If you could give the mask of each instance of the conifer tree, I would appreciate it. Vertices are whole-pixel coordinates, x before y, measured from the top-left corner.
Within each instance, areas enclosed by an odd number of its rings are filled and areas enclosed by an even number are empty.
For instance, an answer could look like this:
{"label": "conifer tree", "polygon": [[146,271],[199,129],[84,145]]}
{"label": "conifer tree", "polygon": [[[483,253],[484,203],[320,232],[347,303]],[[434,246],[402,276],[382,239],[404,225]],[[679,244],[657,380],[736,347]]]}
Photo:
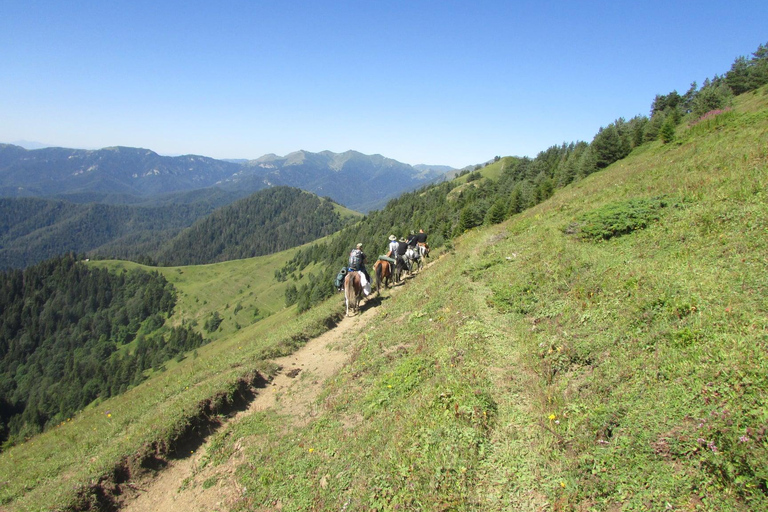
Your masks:
{"label": "conifer tree", "polygon": [[500,199],[493,203],[493,206],[489,210],[486,216],[486,222],[490,224],[497,224],[502,222],[505,220],[507,209],[507,207],[503,201]]}
{"label": "conifer tree", "polygon": [[674,140],[675,134],[675,128],[674,117],[670,115],[671,116],[667,116],[667,119],[662,126],[659,133],[659,137],[664,144],[670,143]]}

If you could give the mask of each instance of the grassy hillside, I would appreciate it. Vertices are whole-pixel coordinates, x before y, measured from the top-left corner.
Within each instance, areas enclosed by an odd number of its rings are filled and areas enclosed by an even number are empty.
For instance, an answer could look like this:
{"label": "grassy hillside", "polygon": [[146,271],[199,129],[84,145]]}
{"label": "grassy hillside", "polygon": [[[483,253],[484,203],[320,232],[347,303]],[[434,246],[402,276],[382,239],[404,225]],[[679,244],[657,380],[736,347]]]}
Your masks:
{"label": "grassy hillside", "polygon": [[[179,300],[171,323],[196,326],[204,335],[217,341],[201,348],[183,360],[168,362],[166,369],[121,396],[94,404],[58,427],[0,454],[0,506],[16,510],[48,510],[67,507],[76,502],[85,507],[97,502],[97,493],[91,491],[103,482],[121,481],[142,466],[150,467],[157,456],[167,454],[174,440],[206,429],[208,424],[200,420],[201,414],[216,423],[218,410],[237,403],[250,386],[258,386],[275,371],[265,360],[294,350],[308,339],[328,329],[338,318],[338,302],[332,302],[297,318],[295,308],[283,308],[285,283],[275,283],[274,273],[292,254],[293,250],[275,255],[212,265],[157,269],[179,289]],[[223,318],[218,330],[206,333],[202,325],[214,312]],[[90,264],[116,269],[141,266],[130,262],[97,261]],[[253,317],[256,306],[262,313]]]}
{"label": "grassy hillside", "polygon": [[[454,250],[409,284],[407,291],[381,303],[379,313],[350,344],[352,360],[321,394],[317,417],[299,426],[278,415],[254,414],[217,434],[205,464],[225,464],[236,448],[243,458],[236,472],[244,490],[238,509],[331,510],[760,510],[768,508],[768,411],[766,401],[768,382],[768,203],[768,89],[738,97],[735,109],[693,126],[679,126],[674,144],[644,144],[625,159],[557,192],[551,199],[495,227],[471,230],[456,241]],[[217,340],[120,397],[95,405],[54,430],[0,455],[0,505],[12,510],[46,510],[97,499],[78,490],[128,479],[138,466],[153,467],[154,454],[164,454],[174,438],[205,427],[199,417],[216,421],[216,404],[231,403],[273,371],[264,359],[293,349],[338,319],[338,298],[297,317],[268,292],[274,270],[289,254],[208,266],[161,269],[182,292],[174,321],[203,323],[216,310],[224,319]],[[274,314],[254,324],[245,321],[254,306]]]}
{"label": "grassy hillside", "polygon": [[455,252],[442,259],[394,300],[384,302],[379,315],[352,344],[353,360],[327,388],[318,407],[324,413],[307,426],[291,426],[287,418],[255,414],[217,436],[207,459],[211,465],[225,463],[237,442],[247,454],[237,473],[245,493],[238,509],[333,510],[763,510],[768,508],[768,453],[766,392],[768,385],[768,203],[768,91],[740,97],[735,111],[693,127],[679,127],[676,144],[647,144],[626,159],[557,193],[552,199],[498,226],[469,232],[458,241]]}

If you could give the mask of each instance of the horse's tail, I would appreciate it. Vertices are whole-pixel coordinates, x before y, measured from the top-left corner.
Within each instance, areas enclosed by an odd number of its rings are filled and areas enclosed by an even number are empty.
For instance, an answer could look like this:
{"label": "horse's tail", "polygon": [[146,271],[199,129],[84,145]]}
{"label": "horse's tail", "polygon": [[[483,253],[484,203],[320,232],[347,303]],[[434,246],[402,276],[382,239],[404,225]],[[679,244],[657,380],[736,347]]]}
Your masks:
{"label": "horse's tail", "polygon": [[355,272],[348,272],[345,278],[344,288],[346,309],[346,315],[349,316],[350,304],[354,309],[354,299],[355,295],[353,279],[352,277]]}
{"label": "horse's tail", "polygon": [[381,283],[383,270],[382,269],[382,261],[378,259],[374,265],[376,284],[376,289],[378,294],[380,294]]}

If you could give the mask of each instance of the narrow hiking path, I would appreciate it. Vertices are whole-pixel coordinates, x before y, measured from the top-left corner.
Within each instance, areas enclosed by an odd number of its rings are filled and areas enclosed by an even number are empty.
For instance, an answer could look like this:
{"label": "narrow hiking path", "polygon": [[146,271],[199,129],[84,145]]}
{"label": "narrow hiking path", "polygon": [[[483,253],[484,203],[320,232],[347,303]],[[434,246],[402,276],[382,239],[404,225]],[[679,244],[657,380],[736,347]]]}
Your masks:
{"label": "narrow hiking path", "polygon": [[[218,432],[256,412],[269,411],[291,418],[292,424],[306,424],[319,414],[314,403],[326,380],[334,376],[350,357],[350,351],[357,337],[379,310],[376,296],[362,306],[361,313],[351,317],[344,317],[336,327],[309,341],[293,354],[273,360],[282,370],[265,388],[259,390],[248,408],[225,420],[217,429]],[[227,511],[246,491],[239,485],[235,473],[241,460],[240,449],[225,463],[217,465],[203,465],[214,435],[210,435],[199,449],[185,458],[168,460],[168,465],[154,476],[130,484],[131,493],[122,497],[120,510],[131,512],[178,511],[188,512],[201,511]],[[390,289],[386,296],[394,296],[407,286],[408,279]]]}

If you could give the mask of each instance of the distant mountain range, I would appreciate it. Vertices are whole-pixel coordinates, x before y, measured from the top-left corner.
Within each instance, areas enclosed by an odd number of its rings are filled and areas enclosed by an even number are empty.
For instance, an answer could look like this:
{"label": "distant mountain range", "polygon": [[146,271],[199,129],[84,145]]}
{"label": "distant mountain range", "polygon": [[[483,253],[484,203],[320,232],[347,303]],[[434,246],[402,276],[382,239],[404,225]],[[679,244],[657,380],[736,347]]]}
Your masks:
{"label": "distant mountain range", "polygon": [[[442,180],[451,168],[443,166],[412,166],[378,155],[366,155],[353,151],[343,153],[298,151],[283,157],[267,155],[255,160],[219,160],[198,155],[162,156],[148,149],[121,147],[87,150],[48,147],[32,150],[9,144],[0,144],[0,196],[54,198],[83,203],[89,202],[154,205],[160,203],[188,204],[210,194],[221,199],[222,191],[230,202],[265,188],[281,185],[293,186],[323,196],[327,196],[351,209],[364,212],[381,207],[391,198],[429,183]],[[194,201],[187,197],[194,192]]]}

